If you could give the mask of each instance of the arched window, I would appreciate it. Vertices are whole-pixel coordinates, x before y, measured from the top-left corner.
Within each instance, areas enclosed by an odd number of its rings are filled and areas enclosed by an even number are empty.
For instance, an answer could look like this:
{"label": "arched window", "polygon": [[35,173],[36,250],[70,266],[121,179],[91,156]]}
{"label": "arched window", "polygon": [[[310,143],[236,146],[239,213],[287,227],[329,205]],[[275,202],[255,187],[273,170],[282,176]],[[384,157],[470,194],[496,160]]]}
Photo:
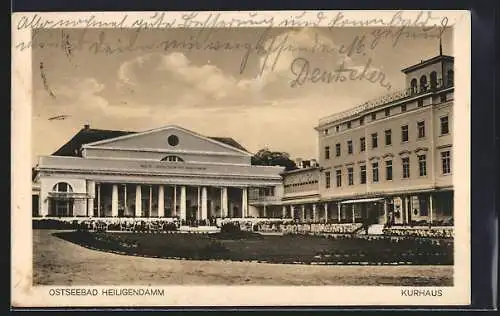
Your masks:
{"label": "arched window", "polygon": [[60,182],[56,184],[55,184],[52,190],[54,191],[52,192],[73,192],[73,190],[71,186],[68,183],[64,182]]}
{"label": "arched window", "polygon": [[435,89],[437,86],[437,73],[434,71],[433,70],[430,74],[430,87],[431,89]]}
{"label": "arched window", "polygon": [[170,155],[165,157],[160,161],[177,162],[182,162],[184,161],[181,157],[173,155]]}
{"label": "arched window", "polygon": [[448,69],[447,76],[447,86],[449,87],[454,85],[454,72],[451,68],[449,71]]}
{"label": "arched window", "polygon": [[427,78],[424,74],[422,77],[421,75],[420,82],[420,91],[422,92],[427,90]]}
{"label": "arched window", "polygon": [[[69,217],[73,216],[73,205],[74,203],[73,198],[69,197],[64,194],[60,195],[59,194],[52,196],[49,200],[49,216],[65,217]],[[74,192],[72,188],[68,183],[64,182],[60,182],[56,184],[52,187],[53,192],[62,193],[69,193]]]}
{"label": "arched window", "polygon": [[417,79],[412,79],[410,84],[411,90],[411,94],[414,94],[418,92],[417,87]]}

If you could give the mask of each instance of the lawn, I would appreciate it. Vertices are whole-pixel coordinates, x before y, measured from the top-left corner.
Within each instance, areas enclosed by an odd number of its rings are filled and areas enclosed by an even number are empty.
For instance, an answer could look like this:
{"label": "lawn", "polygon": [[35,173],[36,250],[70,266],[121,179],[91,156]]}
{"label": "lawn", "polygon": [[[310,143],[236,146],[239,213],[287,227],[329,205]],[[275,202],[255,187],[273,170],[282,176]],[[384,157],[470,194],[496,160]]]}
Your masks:
{"label": "lawn", "polygon": [[137,233],[100,233],[81,231],[61,232],[53,234],[58,237],[85,247],[99,250],[146,257],[167,258],[177,258],[199,260],[258,261],[271,263],[338,264],[389,264],[400,263],[418,265],[453,265],[453,242],[449,240],[440,240],[416,238],[395,238],[373,239],[346,237],[333,237],[301,235],[269,236],[252,233],[224,234],[159,234]]}

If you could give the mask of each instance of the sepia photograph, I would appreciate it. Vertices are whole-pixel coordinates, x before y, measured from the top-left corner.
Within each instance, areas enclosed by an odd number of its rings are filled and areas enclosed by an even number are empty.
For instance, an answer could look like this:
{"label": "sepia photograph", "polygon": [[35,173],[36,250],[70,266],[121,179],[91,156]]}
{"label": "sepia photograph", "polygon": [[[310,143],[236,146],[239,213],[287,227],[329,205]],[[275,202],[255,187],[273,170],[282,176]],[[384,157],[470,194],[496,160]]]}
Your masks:
{"label": "sepia photograph", "polygon": [[[287,287],[310,286],[371,287],[373,292],[396,286],[399,298],[438,298],[457,285],[457,262],[469,259],[457,256],[457,248],[470,246],[457,241],[456,221],[466,228],[469,209],[456,200],[457,173],[462,177],[456,151],[458,120],[469,100],[456,101],[457,37],[452,18],[435,11],[391,12],[385,20],[354,19],[341,12],[311,12],[296,12],[279,20],[270,14],[243,13],[248,19],[229,19],[229,13],[173,13],[147,12],[140,17],[124,14],[105,24],[95,16],[60,21],[39,14],[17,17],[17,29],[32,29],[29,36],[13,44],[15,50],[30,57],[30,107],[24,124],[30,124],[28,151],[31,164],[31,213],[23,208],[25,228],[29,220],[30,258],[32,288],[50,286],[49,297],[78,295],[123,296],[169,296],[168,286],[245,286],[282,286]],[[359,305],[366,304],[363,297],[349,298]]]}

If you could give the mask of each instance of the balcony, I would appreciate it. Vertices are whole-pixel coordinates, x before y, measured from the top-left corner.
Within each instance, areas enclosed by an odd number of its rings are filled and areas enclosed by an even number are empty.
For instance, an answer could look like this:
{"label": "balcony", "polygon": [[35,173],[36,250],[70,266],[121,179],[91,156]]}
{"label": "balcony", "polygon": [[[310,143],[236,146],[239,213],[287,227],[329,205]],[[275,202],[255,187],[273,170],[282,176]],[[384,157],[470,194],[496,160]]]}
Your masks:
{"label": "balcony", "polygon": [[453,82],[443,83],[441,79],[435,84],[417,88],[416,86],[395,91],[391,93],[375,98],[348,110],[330,115],[319,120],[319,126],[321,126],[348,118],[357,116],[363,113],[374,109],[380,106],[394,102],[401,101],[412,98],[431,93],[436,93],[454,86]]}

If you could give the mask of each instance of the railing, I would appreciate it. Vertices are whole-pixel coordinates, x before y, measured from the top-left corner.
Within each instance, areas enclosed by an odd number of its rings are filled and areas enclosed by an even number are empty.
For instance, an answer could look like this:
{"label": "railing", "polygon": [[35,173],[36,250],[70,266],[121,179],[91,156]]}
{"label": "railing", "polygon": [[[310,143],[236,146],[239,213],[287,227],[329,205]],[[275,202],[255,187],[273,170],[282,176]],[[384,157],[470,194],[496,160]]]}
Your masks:
{"label": "railing", "polygon": [[443,84],[440,79],[439,82],[432,86],[427,85],[422,89],[418,89],[417,87],[401,89],[393,92],[370,100],[360,105],[348,110],[330,115],[319,120],[319,126],[327,124],[343,119],[357,115],[361,113],[375,108],[381,105],[405,99],[411,97],[422,95],[427,93],[434,92],[448,88],[453,87],[453,82]]}

